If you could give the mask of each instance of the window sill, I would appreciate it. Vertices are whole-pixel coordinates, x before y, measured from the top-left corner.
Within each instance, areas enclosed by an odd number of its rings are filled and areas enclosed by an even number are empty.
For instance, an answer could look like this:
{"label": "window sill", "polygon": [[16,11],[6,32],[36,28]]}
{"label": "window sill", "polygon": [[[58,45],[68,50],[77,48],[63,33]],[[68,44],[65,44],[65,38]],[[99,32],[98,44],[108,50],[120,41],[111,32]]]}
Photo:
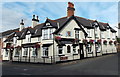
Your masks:
{"label": "window sill", "polygon": [[57,56],[66,56],[64,54],[60,54]]}
{"label": "window sill", "polygon": [[42,56],[42,58],[50,58],[47,56]]}
{"label": "window sill", "polygon": [[13,56],[16,57],[20,57],[18,56]]}
{"label": "window sill", "polygon": [[93,54],[93,52],[88,52],[88,54]]}
{"label": "window sill", "polygon": [[91,38],[93,37],[89,37],[87,38]]}
{"label": "window sill", "polygon": [[73,55],[78,55],[78,53],[74,53]]}

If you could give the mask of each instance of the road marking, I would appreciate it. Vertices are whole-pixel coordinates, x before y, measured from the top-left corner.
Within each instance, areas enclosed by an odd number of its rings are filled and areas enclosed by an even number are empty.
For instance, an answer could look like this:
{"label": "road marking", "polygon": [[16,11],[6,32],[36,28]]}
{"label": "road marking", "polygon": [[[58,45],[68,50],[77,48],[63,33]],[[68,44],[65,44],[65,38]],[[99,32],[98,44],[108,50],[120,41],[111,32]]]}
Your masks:
{"label": "road marking", "polygon": [[32,74],[22,73],[20,74],[23,75],[30,75]]}
{"label": "road marking", "polygon": [[24,69],[22,70],[27,71],[29,69]]}

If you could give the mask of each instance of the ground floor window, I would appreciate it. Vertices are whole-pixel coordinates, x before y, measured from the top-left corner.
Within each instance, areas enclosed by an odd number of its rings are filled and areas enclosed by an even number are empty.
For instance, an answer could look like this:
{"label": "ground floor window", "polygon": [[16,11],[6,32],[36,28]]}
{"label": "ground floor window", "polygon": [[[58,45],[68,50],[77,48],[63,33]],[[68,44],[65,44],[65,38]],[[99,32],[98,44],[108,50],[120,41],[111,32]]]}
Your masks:
{"label": "ground floor window", "polygon": [[48,47],[43,47],[43,56],[48,56]]}
{"label": "ground floor window", "polygon": [[19,56],[19,49],[16,49],[15,54],[15,56]]}
{"label": "ground floor window", "polygon": [[37,48],[33,48],[32,56],[37,56],[37,51],[38,49]]}
{"label": "ground floor window", "polygon": [[92,53],[92,47],[89,43],[86,48],[88,52],[88,53]]}
{"label": "ground floor window", "polygon": [[63,46],[58,46],[58,53],[61,54],[63,53]]}
{"label": "ground floor window", "polygon": [[28,55],[28,48],[24,48],[24,50],[23,55],[26,56]]}
{"label": "ground floor window", "polygon": [[70,53],[71,52],[71,48],[69,44],[67,47],[67,53]]}
{"label": "ground floor window", "polygon": [[76,53],[76,46],[73,46],[73,53]]}
{"label": "ground floor window", "polygon": [[9,56],[8,55],[8,51],[5,51],[5,57]]}

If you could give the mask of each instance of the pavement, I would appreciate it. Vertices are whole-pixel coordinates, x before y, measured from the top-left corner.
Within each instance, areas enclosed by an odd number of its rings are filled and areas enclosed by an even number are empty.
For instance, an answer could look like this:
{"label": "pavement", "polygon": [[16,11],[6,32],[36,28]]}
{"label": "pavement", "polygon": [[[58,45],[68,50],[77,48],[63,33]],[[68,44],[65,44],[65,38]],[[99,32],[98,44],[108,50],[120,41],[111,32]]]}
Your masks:
{"label": "pavement", "polygon": [[118,75],[118,54],[110,54],[108,55],[102,56],[100,57],[90,58],[74,61],[62,63],[50,65],[38,64],[21,63],[4,62],[2,64],[2,74],[5,75]]}

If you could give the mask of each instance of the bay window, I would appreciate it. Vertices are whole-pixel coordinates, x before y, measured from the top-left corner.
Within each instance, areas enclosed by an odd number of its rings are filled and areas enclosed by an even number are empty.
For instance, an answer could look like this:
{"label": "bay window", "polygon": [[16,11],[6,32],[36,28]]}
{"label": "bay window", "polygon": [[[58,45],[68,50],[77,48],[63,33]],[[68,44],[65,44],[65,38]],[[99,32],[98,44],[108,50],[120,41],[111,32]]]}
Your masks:
{"label": "bay window", "polygon": [[43,29],[42,31],[43,35],[43,39],[52,39],[53,38],[53,34],[51,33],[53,33],[53,29],[51,28],[47,29]]}

